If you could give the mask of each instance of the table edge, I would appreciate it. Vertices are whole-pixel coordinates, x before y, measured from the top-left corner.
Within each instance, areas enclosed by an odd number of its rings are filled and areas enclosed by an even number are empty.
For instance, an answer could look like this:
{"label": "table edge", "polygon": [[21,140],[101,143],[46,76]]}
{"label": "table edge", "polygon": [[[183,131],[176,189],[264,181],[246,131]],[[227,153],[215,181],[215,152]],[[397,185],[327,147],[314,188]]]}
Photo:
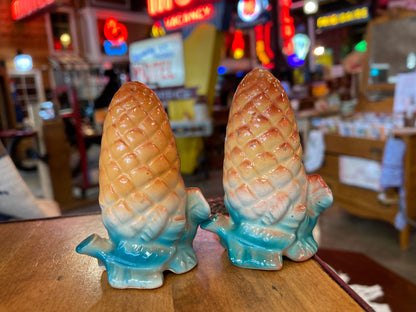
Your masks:
{"label": "table edge", "polygon": [[330,277],[352,298],[366,311],[371,312],[375,312],[375,310],[364,300],[346,283],[341,279],[341,277],[336,274],[333,269],[330,268],[326,262],[322,260],[319,256],[315,254],[313,258]]}

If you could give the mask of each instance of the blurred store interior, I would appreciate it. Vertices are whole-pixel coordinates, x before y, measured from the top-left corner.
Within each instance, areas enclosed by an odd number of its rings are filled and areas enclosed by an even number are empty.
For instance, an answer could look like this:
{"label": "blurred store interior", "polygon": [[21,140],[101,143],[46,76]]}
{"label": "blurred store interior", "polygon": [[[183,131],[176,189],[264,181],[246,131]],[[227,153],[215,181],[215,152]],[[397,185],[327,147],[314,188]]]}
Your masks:
{"label": "blurred store interior", "polygon": [[[38,203],[44,217],[99,213],[99,157],[104,118],[111,99],[120,86],[129,81],[141,81],[155,92],[167,112],[176,141],[185,186],[198,186],[207,199],[220,201],[223,196],[222,173],[224,146],[229,109],[237,86],[248,72],[259,66],[270,70],[285,88],[297,121],[304,153],[305,172],[320,174],[333,191],[334,205],[320,216],[316,233],[321,249],[358,253],[400,276],[402,282],[416,284],[416,124],[416,1],[392,0],[323,0],[303,1],[233,0],[147,1],[122,0],[0,1],[1,22],[0,67],[0,138],[20,177]],[[1,198],[2,222],[31,218],[34,214],[21,212],[17,216]],[[225,207],[218,205],[212,211],[226,213]],[[369,283],[383,283],[369,278]]]}

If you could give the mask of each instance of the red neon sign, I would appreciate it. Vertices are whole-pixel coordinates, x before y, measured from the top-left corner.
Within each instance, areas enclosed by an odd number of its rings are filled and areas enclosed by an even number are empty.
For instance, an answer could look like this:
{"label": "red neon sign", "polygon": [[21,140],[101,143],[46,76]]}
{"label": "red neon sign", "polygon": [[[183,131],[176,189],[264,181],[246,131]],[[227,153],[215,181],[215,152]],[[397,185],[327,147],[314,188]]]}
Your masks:
{"label": "red neon sign", "polygon": [[270,43],[270,33],[272,22],[267,22],[266,25],[258,25],[254,28],[256,40],[256,53],[263,66],[267,68],[273,68],[275,64],[271,61],[274,59],[274,54],[271,48]]}
{"label": "red neon sign", "polygon": [[155,16],[164,13],[172,11],[174,7],[173,4],[173,0],[147,0],[147,2],[148,14],[151,16]]}
{"label": "red neon sign", "polygon": [[255,14],[254,13],[256,4],[256,0],[243,0],[243,4],[244,9],[243,10],[244,14],[249,15]]}
{"label": "red neon sign", "polygon": [[128,32],[124,24],[118,22],[115,18],[111,17],[107,18],[105,22],[103,32],[104,30],[104,35],[113,45],[117,45],[121,44],[127,40]]}
{"label": "red neon sign", "polygon": [[191,3],[192,0],[175,0],[175,2],[178,6],[182,7],[186,6]]}
{"label": "red neon sign", "polygon": [[164,25],[167,30],[171,30],[180,27],[196,22],[208,19],[212,16],[214,12],[214,7],[210,4],[206,4],[208,5],[203,5],[195,8],[191,10],[186,11],[171,15],[163,19]]}
{"label": "red neon sign", "polygon": [[236,59],[239,59],[243,57],[244,55],[245,42],[244,39],[243,34],[241,30],[236,30],[234,34],[234,37],[231,48],[233,53],[233,57]]}
{"label": "red neon sign", "polygon": [[12,18],[14,20],[19,20],[29,16],[52,5],[57,1],[55,0],[13,0],[10,6],[11,10]]}
{"label": "red neon sign", "polygon": [[292,0],[279,0],[280,14],[280,29],[281,35],[283,39],[283,51],[286,55],[290,55],[294,53],[294,49],[292,39],[294,37],[295,31],[293,19],[290,15],[289,10],[292,5]]}
{"label": "red neon sign", "polygon": [[147,0],[147,10],[149,15],[154,18],[161,18],[173,14],[181,12],[185,9],[187,10],[192,9],[198,6],[208,5],[208,3],[212,4],[222,0]]}
{"label": "red neon sign", "polygon": [[271,28],[273,24],[271,21],[265,24],[264,31],[264,37],[265,47],[265,51],[270,58],[270,59],[274,59],[275,56],[273,51],[271,47]]}

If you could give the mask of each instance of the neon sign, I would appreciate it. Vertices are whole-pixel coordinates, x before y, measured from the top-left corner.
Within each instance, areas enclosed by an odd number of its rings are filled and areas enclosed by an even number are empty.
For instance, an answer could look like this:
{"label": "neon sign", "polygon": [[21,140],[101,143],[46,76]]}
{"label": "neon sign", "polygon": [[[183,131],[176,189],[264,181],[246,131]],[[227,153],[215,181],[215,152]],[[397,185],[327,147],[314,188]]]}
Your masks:
{"label": "neon sign", "polygon": [[239,7],[243,7],[244,8],[240,9],[241,12],[246,15],[253,15],[257,12],[259,11],[258,5],[258,1],[254,0],[240,0],[238,4]]}
{"label": "neon sign", "polygon": [[367,48],[367,44],[365,40],[363,40],[361,41],[354,46],[354,50],[357,51],[362,52],[366,52]]}
{"label": "neon sign", "polygon": [[370,19],[369,7],[367,5],[363,6],[360,6],[348,9],[348,10],[334,12],[326,15],[321,16],[317,19],[316,24],[317,28],[322,30],[327,29],[348,25],[365,22]]}
{"label": "neon sign", "polygon": [[238,4],[237,5],[237,11],[239,16],[243,21],[248,22],[253,20],[257,18],[261,12],[262,10],[260,0],[239,0]]}
{"label": "neon sign", "polygon": [[236,29],[254,28],[257,25],[264,24],[271,20],[271,6],[268,0],[239,0],[237,6],[237,10],[238,16],[235,20],[235,25]]}
{"label": "neon sign", "polygon": [[293,55],[288,56],[288,64],[292,67],[298,67],[304,65],[305,61],[301,59],[295,54],[291,54]]}
{"label": "neon sign", "polygon": [[[206,4],[209,1],[203,0],[147,0],[147,6],[148,14],[154,18],[168,15],[175,12],[194,6]],[[216,1],[210,1],[211,3]]]}
{"label": "neon sign", "polygon": [[304,61],[309,51],[310,45],[310,40],[308,36],[304,34],[296,34],[293,38],[294,51],[298,58]]}
{"label": "neon sign", "polygon": [[127,29],[123,23],[119,23],[115,18],[111,17],[107,18],[104,24],[103,32],[106,39],[103,44],[105,53],[109,55],[124,55],[127,51],[127,46],[126,42],[128,35]]}
{"label": "neon sign", "polygon": [[227,69],[227,68],[223,66],[219,66],[217,69],[217,73],[220,75],[222,75],[226,73]]}
{"label": "neon sign", "polygon": [[294,48],[292,40],[293,36],[294,38],[295,31],[293,18],[290,15],[289,10],[292,5],[292,0],[281,0],[279,2],[280,14],[279,18],[280,22],[280,29],[281,35],[283,39],[283,53],[287,55],[292,55],[294,52]]}
{"label": "neon sign", "polygon": [[126,41],[127,39],[128,33],[126,28],[124,24],[118,22],[115,18],[111,17],[107,18],[105,22],[103,31],[106,38],[108,40],[113,44],[116,45],[120,44]]}
{"label": "neon sign", "polygon": [[244,55],[245,42],[243,36],[243,34],[241,30],[236,30],[234,34],[234,37],[231,48],[233,53],[233,57],[236,59],[241,59]]}
{"label": "neon sign", "polygon": [[148,13],[150,16],[154,16],[172,11],[174,7],[173,5],[173,1],[171,0],[149,0],[147,1],[148,7]]}
{"label": "neon sign", "polygon": [[13,0],[11,4],[11,9],[12,19],[15,20],[20,20],[27,17],[32,15],[53,5],[57,1],[53,0]]}
{"label": "neon sign", "polygon": [[154,37],[164,36],[166,34],[165,30],[162,25],[160,21],[156,21],[153,25],[151,31],[151,36]]}
{"label": "neon sign", "polygon": [[270,34],[272,22],[268,22],[264,25],[258,25],[254,27],[256,42],[256,53],[263,66],[270,69],[274,67],[272,61],[274,58],[274,54],[271,48],[270,41]]}
{"label": "neon sign", "polygon": [[110,42],[109,40],[105,40],[103,44],[105,53],[108,55],[122,55],[126,54],[128,49],[127,46],[126,42],[124,42],[120,44],[115,45]]}
{"label": "neon sign", "polygon": [[163,22],[167,30],[171,30],[177,28],[193,23],[208,19],[214,14],[214,8],[212,4],[205,4],[207,5],[202,5],[190,10],[171,15],[163,19]]}

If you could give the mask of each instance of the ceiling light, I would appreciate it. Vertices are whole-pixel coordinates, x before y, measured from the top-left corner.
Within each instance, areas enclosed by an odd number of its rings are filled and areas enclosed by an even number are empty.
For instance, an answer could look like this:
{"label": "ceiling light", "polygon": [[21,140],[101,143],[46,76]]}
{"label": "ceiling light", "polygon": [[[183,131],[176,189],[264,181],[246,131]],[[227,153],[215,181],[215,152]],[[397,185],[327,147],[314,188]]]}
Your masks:
{"label": "ceiling light", "polygon": [[24,54],[18,54],[14,59],[14,63],[17,70],[23,71],[27,71],[32,69],[33,67],[33,63],[32,58],[30,55]]}
{"label": "ceiling light", "polygon": [[318,10],[318,1],[316,0],[305,0],[304,3],[303,10],[305,14],[313,14],[317,12]]}

